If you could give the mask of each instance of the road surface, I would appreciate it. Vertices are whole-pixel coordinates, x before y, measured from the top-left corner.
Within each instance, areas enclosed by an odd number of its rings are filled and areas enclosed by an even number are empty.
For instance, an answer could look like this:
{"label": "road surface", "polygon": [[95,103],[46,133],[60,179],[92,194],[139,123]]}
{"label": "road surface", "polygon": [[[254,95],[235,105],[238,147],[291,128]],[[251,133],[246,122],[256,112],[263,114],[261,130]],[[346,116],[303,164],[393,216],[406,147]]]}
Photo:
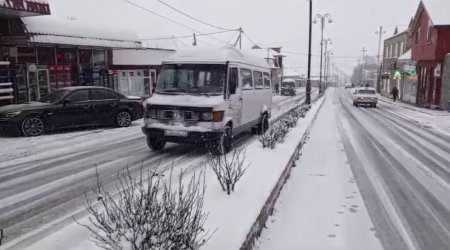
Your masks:
{"label": "road surface", "polygon": [[[294,173],[292,179],[287,181],[286,194],[281,194],[281,201],[265,232],[257,249],[279,249],[290,249],[286,241],[294,241],[294,246],[304,246],[291,249],[319,249],[313,247],[305,248],[310,243],[316,246],[327,246],[321,249],[378,249],[377,243],[370,244],[370,240],[362,240],[359,234],[370,235],[369,229],[378,239],[383,249],[390,250],[414,249],[423,250],[450,250],[450,136],[449,132],[450,118],[448,113],[423,110],[384,100],[380,102],[378,108],[353,107],[349,92],[343,89],[336,89],[327,95],[328,100],[325,105],[332,105],[335,109],[334,114],[320,111],[318,121],[326,119],[320,116],[334,115],[333,126],[324,126],[322,133],[311,133],[311,144],[314,144],[330,158],[340,148],[323,142],[320,146],[314,140],[327,141],[323,138],[316,138],[312,136],[325,136],[332,130],[340,135],[340,143],[350,166],[352,175],[358,186],[358,190],[348,190],[340,185],[336,178],[350,178],[345,172],[337,173],[328,182],[320,183],[321,178],[308,176],[298,177],[299,173]],[[365,207],[370,221],[366,222],[362,219],[358,222],[352,221],[352,215],[342,223],[334,222],[345,215],[337,215],[335,205],[347,206],[342,211],[353,208],[343,201],[335,201],[345,192],[350,192],[348,197],[358,198],[360,192]],[[328,222],[328,228],[322,232],[315,232],[327,227],[321,227],[322,217],[333,214]],[[301,221],[293,231],[300,232],[295,237],[289,232],[283,233],[286,227],[295,227],[295,221]],[[302,189],[311,189],[311,185],[315,186],[326,185],[309,192],[317,195],[310,195]],[[333,224],[341,227],[341,234],[334,234]],[[318,210],[309,209],[312,204],[323,204]],[[318,160],[328,163],[321,153],[315,156]],[[292,171],[305,172],[299,160],[299,167]],[[311,158],[310,150],[306,149],[304,158]],[[317,166],[315,171],[325,171],[324,166]],[[323,195],[324,189],[337,196]],[[342,157],[336,157],[336,165],[341,164]],[[320,217],[313,223],[308,217]],[[328,185],[336,185],[337,189],[328,189]],[[295,191],[289,192],[292,186],[296,186]],[[331,147],[336,149],[326,154]],[[311,183],[310,187],[301,181]],[[358,232],[353,236],[348,232]],[[309,173],[314,169],[309,167]],[[296,181],[292,185],[289,181]]]}
{"label": "road surface", "polygon": [[[99,129],[46,135],[33,138],[1,138],[0,167],[0,228],[4,229],[5,237],[2,243],[13,248],[18,249],[72,221],[72,216],[85,214],[84,207],[85,202],[84,193],[94,188],[96,181],[95,172],[97,168],[101,181],[110,189],[115,187],[116,173],[128,167],[134,173],[138,173],[143,165],[145,169],[153,169],[159,166],[173,163],[175,168],[178,164],[190,163],[200,165],[198,160],[204,158],[204,151],[193,149],[188,145],[168,144],[163,153],[149,151],[140,128],[142,121],[138,121],[128,128]],[[304,101],[304,91],[295,97],[275,96],[272,111],[273,116],[279,115],[291,107]],[[240,143],[249,139],[244,137]]]}

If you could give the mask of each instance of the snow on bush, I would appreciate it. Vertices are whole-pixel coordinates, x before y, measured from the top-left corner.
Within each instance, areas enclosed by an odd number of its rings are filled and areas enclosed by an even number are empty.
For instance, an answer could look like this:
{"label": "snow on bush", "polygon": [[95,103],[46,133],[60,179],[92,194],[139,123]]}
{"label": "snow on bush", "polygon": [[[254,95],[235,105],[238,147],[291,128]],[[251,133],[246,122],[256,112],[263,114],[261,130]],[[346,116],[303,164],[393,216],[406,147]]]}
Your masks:
{"label": "snow on bush", "polygon": [[93,241],[100,247],[104,249],[117,250],[190,249],[198,249],[207,242],[209,236],[203,227],[207,216],[203,211],[203,203],[206,186],[204,180],[204,171],[199,174],[194,173],[189,182],[183,184],[184,172],[179,175],[177,188],[172,186],[173,169],[170,173],[169,180],[165,179],[163,175],[155,171],[145,174],[141,173],[139,178],[134,179],[128,169],[123,173],[118,173],[119,184],[117,188],[118,195],[113,195],[105,190],[97,175],[97,188],[93,191],[100,203],[98,208],[86,196],[90,225],[82,225],[90,231]]}
{"label": "snow on bush", "polygon": [[280,119],[271,126],[268,131],[259,137],[259,141],[261,142],[263,148],[267,148],[274,149],[278,143],[283,143],[286,136],[290,129],[294,128],[297,124],[297,123],[300,118],[304,118],[306,113],[312,107],[309,105],[302,105],[287,113],[282,115]]}
{"label": "snow on bush", "polygon": [[231,152],[227,154],[222,155],[218,155],[210,154],[208,161],[220,184],[223,191],[226,191],[229,196],[233,191],[234,193],[235,185],[244,174],[249,165],[245,165],[245,154],[246,150],[242,148],[236,148]]}

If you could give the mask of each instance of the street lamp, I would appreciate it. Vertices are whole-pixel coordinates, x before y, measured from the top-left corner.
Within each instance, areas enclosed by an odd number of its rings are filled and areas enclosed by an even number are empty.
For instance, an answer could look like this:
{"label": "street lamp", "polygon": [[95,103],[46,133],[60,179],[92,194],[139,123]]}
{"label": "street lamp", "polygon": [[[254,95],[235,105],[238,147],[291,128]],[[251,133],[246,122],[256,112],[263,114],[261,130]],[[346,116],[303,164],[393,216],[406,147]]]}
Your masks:
{"label": "street lamp", "polygon": [[323,57],[323,48],[324,42],[323,35],[326,21],[328,21],[328,23],[332,23],[333,21],[331,17],[331,14],[327,13],[323,15],[321,14],[317,14],[314,20],[314,23],[317,24],[319,19],[321,26],[321,47],[320,66],[320,79],[319,77],[320,83],[320,90],[319,88],[320,93],[323,93],[322,87],[322,83]]}
{"label": "street lamp", "polygon": [[325,51],[325,68],[325,89],[327,88],[329,83],[328,84],[330,72],[330,61],[332,54],[333,56],[333,51],[329,50],[327,51]]}

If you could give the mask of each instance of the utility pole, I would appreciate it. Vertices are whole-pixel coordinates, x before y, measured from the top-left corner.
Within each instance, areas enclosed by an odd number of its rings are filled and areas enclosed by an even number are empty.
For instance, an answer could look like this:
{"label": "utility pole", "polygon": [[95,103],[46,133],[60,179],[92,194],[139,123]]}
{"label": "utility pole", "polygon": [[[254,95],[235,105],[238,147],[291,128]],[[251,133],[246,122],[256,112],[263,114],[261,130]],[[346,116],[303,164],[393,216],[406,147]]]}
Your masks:
{"label": "utility pole", "polygon": [[308,62],[307,78],[306,91],[306,98],[305,103],[307,104],[311,104],[311,62],[312,42],[312,16],[313,4],[313,0],[309,0],[309,39]]}
{"label": "utility pole", "polygon": [[363,49],[361,51],[363,55],[363,60],[362,64],[363,66],[361,68],[361,78],[360,85],[362,85],[364,77],[364,72],[366,65],[366,53],[367,51],[364,46]]}
{"label": "utility pole", "polygon": [[240,28],[237,30],[239,31],[239,35],[235,43],[234,42],[234,47],[238,47],[237,46],[239,43],[239,48],[241,51],[242,47],[242,36],[243,30],[244,29]]}
{"label": "utility pole", "polygon": [[382,72],[381,55],[381,49],[382,35],[386,33],[386,31],[384,31],[382,26],[380,26],[379,31],[374,32],[379,35],[379,42],[377,59],[378,63],[379,70],[378,75],[377,84],[376,89],[378,93],[380,93],[381,77]]}
{"label": "utility pole", "polygon": [[323,89],[322,85],[323,85],[322,81],[323,67],[323,49],[324,41],[323,37],[325,25],[326,18],[329,21],[327,22],[332,23],[331,15],[328,13],[327,13],[323,15],[319,14],[317,14],[314,23],[317,23],[317,19],[321,20],[320,21],[321,27],[321,38],[320,43],[321,47],[320,64],[320,70],[319,79],[320,83],[319,92],[322,93],[323,93]]}
{"label": "utility pole", "polygon": [[328,75],[327,71],[328,63],[327,65],[328,61],[328,59],[327,61],[329,51],[328,50],[328,44],[332,44],[331,38],[330,40],[329,38],[322,41],[325,43],[325,58],[324,73],[325,85],[327,84],[328,80]]}

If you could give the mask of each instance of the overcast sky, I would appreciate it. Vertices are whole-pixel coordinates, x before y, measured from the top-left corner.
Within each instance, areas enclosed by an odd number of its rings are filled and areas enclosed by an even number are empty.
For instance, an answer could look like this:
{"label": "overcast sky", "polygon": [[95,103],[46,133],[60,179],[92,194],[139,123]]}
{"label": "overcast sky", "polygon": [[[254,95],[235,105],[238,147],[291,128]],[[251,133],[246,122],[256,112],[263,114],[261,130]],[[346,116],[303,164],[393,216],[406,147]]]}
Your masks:
{"label": "overcast sky", "polygon": [[[162,0],[178,9],[206,22],[219,26],[232,29],[242,27],[248,36],[262,47],[277,46],[282,46],[284,51],[307,53],[308,45],[308,1],[304,0]],[[418,6],[420,0],[314,0],[313,13],[320,14],[331,13],[333,24],[326,23],[325,38],[330,38],[334,41],[331,47],[336,57],[334,61],[345,71],[350,73],[357,60],[361,55],[361,51],[364,45],[370,55],[376,56],[378,48],[378,38],[375,33],[381,24],[386,31],[385,37],[391,36],[396,26],[405,29]],[[135,30],[141,38],[159,38],[169,36],[180,36],[189,35],[193,33],[205,33],[221,31],[192,20],[163,5],[157,0],[129,0],[177,22],[177,24],[131,5],[122,0],[50,0],[52,14],[64,17],[68,16],[122,28]],[[286,65],[291,73],[306,74],[307,56],[286,53]],[[220,44],[223,42],[234,41],[237,35],[235,31],[217,35],[213,38],[206,37],[198,37],[198,45]],[[192,38],[171,40],[148,40],[150,45],[162,47],[183,47],[192,45]],[[313,54],[320,54],[320,25],[313,25]],[[319,59],[316,55],[313,59],[313,75],[318,74]],[[251,42],[244,38],[243,45],[247,50],[252,46]]]}

